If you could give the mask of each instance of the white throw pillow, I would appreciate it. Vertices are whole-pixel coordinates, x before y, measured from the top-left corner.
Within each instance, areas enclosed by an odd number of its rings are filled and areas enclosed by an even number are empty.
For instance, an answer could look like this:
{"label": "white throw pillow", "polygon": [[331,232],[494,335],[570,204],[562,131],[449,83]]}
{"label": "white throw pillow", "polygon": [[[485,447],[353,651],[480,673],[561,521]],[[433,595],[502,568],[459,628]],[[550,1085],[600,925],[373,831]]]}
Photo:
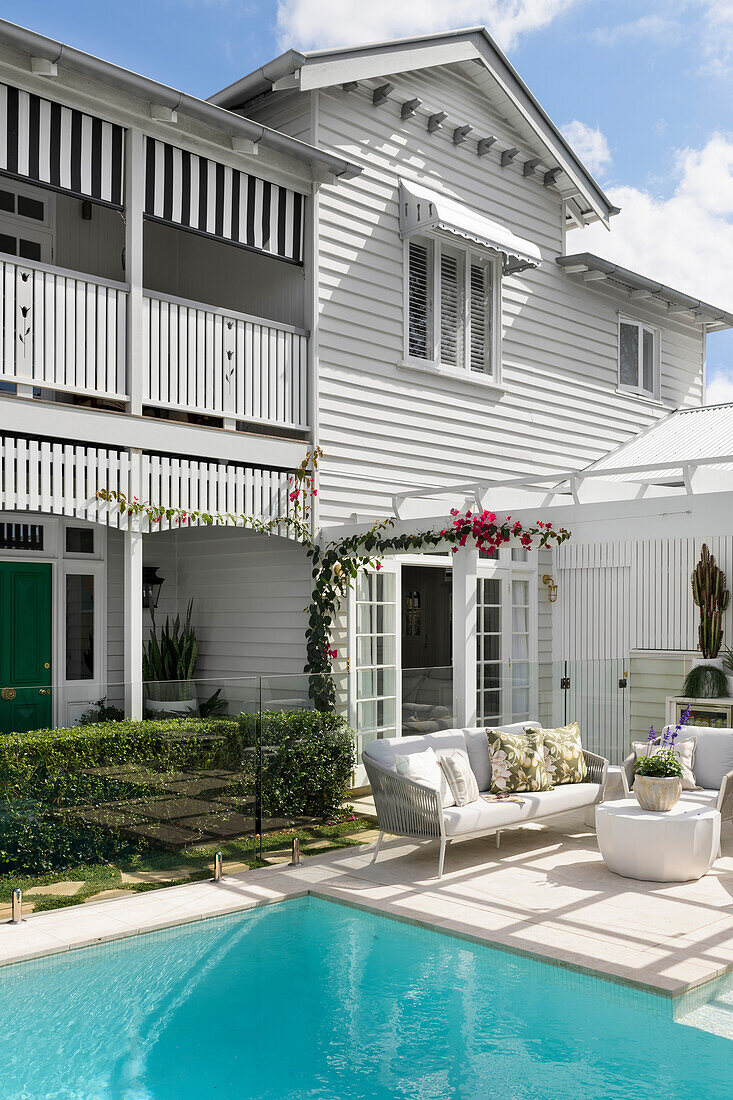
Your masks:
{"label": "white throw pillow", "polygon": [[[678,754],[682,768],[682,790],[698,790],[703,789],[697,784],[693,769],[696,738],[688,738],[677,742],[672,746]],[[641,756],[653,756],[667,746],[645,742],[634,742],[632,746],[637,760]]]}
{"label": "white throw pillow", "polygon": [[424,750],[406,756],[396,755],[395,760],[396,771],[410,779],[440,791],[443,807],[455,806],[455,800],[437,756],[433,748],[429,747]]}
{"label": "white throw pillow", "polygon": [[478,801],[480,796],[477,780],[472,770],[467,752],[461,749],[443,750],[438,757],[439,763],[444,772],[455,801],[455,805],[459,807]]}

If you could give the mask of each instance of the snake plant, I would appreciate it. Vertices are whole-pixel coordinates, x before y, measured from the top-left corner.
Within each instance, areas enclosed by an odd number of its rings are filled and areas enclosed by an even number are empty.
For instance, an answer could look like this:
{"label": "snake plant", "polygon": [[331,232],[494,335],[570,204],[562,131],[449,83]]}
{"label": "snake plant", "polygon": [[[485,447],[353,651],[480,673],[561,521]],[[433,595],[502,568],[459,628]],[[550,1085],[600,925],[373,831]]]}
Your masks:
{"label": "snake plant", "polygon": [[143,650],[143,678],[147,685],[148,697],[152,699],[167,700],[196,697],[193,685],[198,653],[198,644],[195,631],[191,625],[191,618],[193,601],[189,601],[184,621],[178,614],[172,622],[168,616],[159,634],[153,617],[151,632]]}

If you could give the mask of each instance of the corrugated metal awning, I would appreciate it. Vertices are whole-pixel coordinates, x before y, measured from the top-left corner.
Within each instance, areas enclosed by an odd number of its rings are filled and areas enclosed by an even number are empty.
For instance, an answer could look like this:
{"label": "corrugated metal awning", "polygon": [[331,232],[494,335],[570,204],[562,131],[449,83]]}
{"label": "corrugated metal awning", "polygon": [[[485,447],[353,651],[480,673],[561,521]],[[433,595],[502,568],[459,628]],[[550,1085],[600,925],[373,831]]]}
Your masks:
{"label": "corrugated metal awning", "polygon": [[462,238],[499,253],[505,257],[505,269],[511,271],[539,265],[541,261],[541,253],[536,245],[514,234],[510,229],[451,198],[410,181],[400,180],[400,233],[403,238],[418,233],[437,230]]}

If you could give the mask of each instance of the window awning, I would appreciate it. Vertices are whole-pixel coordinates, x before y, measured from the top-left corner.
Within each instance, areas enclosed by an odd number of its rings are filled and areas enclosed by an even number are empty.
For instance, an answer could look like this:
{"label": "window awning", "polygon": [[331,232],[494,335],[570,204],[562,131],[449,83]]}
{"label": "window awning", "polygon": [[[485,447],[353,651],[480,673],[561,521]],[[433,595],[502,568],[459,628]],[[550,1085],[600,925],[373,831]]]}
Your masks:
{"label": "window awning", "polygon": [[431,230],[438,230],[467,240],[500,253],[504,258],[505,273],[539,265],[541,261],[541,253],[536,245],[516,235],[508,228],[449,197],[410,181],[401,180],[400,185],[400,233],[403,238]]}

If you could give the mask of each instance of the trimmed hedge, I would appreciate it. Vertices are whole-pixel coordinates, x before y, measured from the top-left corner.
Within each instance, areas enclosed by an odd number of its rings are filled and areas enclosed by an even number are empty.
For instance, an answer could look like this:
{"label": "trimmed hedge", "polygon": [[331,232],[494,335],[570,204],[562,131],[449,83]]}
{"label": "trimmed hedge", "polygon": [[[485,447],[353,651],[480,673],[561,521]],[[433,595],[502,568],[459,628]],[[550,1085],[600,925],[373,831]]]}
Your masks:
{"label": "trimmed hedge", "polygon": [[353,735],[345,720],[334,713],[310,710],[240,716],[239,722],[243,745],[257,748],[258,722],[261,723],[262,751],[262,802],[264,815],[274,817],[314,817],[322,821],[336,814],[347,795],[354,766],[355,748]]}
{"label": "trimmed hedge", "polygon": [[[81,807],[156,797],[165,792],[167,776],[216,770],[234,772],[237,790],[250,799],[256,793],[259,764],[262,768],[262,807],[265,817],[309,817],[324,821],[335,814],[346,797],[354,763],[354,739],[344,720],[333,714],[304,710],[231,718],[195,718],[105,722],[69,728],[9,734],[0,739],[0,871],[38,872],[109,860],[149,845],[147,841],[128,839],[110,823],[103,826],[84,819]],[[262,729],[262,754],[258,749]]]}

